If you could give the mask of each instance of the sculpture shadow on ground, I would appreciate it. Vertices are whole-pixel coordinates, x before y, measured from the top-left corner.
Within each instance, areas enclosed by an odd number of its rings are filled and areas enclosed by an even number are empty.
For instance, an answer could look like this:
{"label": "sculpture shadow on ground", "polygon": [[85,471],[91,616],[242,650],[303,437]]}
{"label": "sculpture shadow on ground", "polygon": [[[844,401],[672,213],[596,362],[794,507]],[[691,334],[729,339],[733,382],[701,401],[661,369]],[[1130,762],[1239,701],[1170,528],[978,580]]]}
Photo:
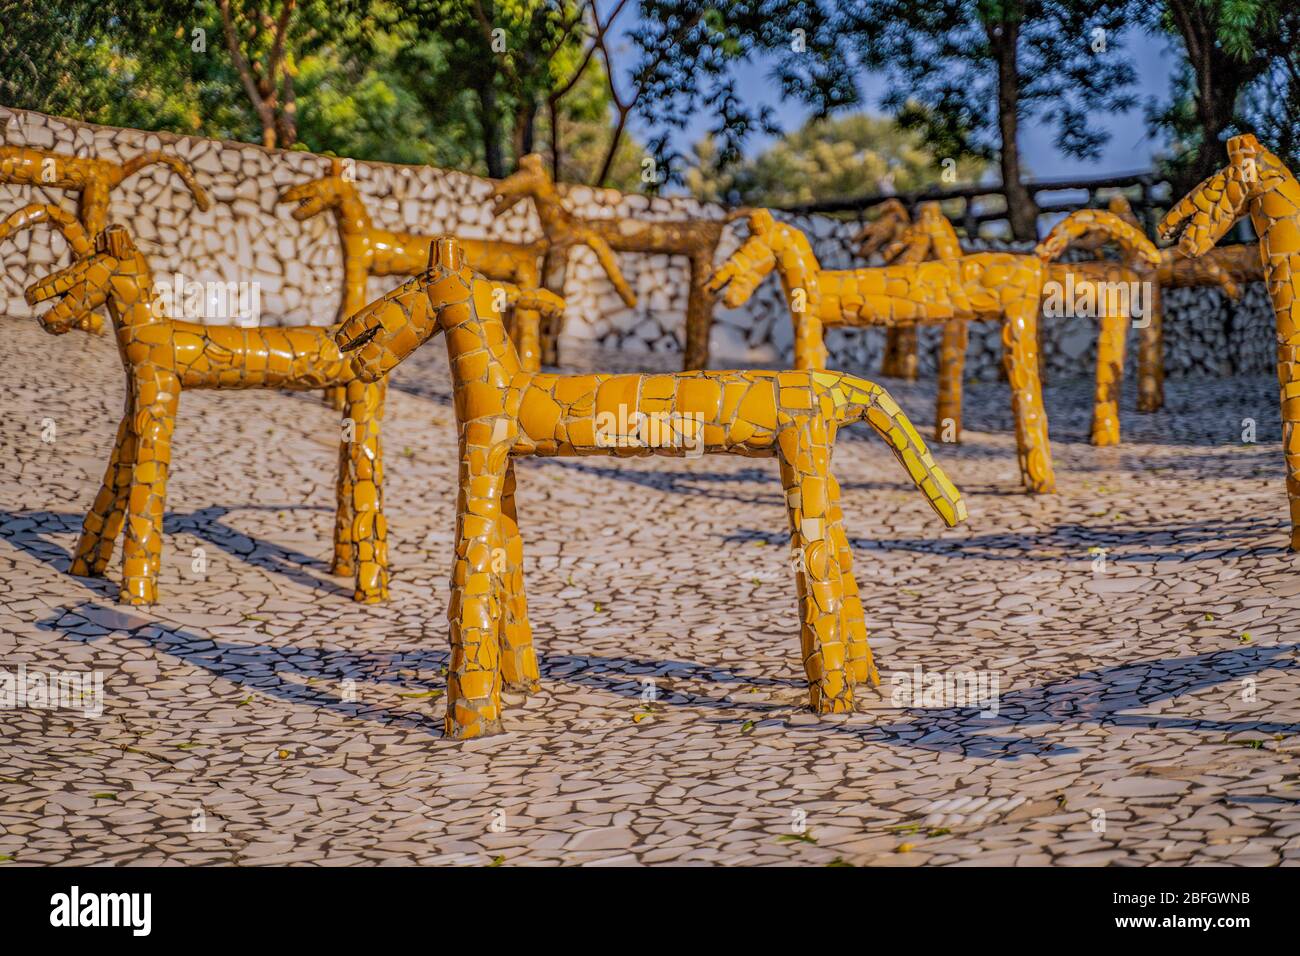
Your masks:
{"label": "sculpture shadow on ground", "polygon": [[[1219,720],[1128,712],[1273,670],[1300,670],[1299,643],[1243,648],[1109,666],[1000,694],[995,708],[986,703],[947,708],[899,707],[899,718],[883,715],[876,724],[831,723],[798,727],[799,732],[827,732],[852,736],[862,742],[991,760],[1014,760],[1021,756],[1064,756],[1077,752],[1075,748],[1053,742],[1046,733],[1038,732],[1015,737],[1004,732],[1020,728],[1109,726],[1188,731],[1227,738],[1239,733],[1288,736],[1300,734],[1300,724],[1261,720]],[[880,689],[887,698],[891,689],[887,680]]]}
{"label": "sculpture shadow on ground", "polygon": [[[390,652],[371,652],[297,644],[246,643],[215,638],[167,622],[146,619],[137,609],[84,601],[60,608],[36,623],[39,629],[58,633],[70,640],[89,644],[120,633],[167,657],[206,670],[246,690],[291,704],[317,707],[351,718],[373,720],[443,736],[441,719],[364,703],[361,690],[356,701],[344,700],[339,685],[344,681],[402,686],[418,699],[444,690],[448,651],[423,648]],[[649,661],[630,658],[544,654],[540,667],[543,680],[599,688],[628,699],[641,701],[647,675],[754,687],[803,688],[803,680],[740,674],[726,667],[673,660]],[[722,708],[738,706],[728,701],[668,689],[656,699],[665,705]],[[786,709],[779,704],[753,705],[768,710]]]}
{"label": "sculpture shadow on ground", "polygon": [[[1168,523],[1145,528],[1124,525],[1104,527],[1072,522],[1061,523],[1036,534],[996,533],[938,538],[850,538],[851,546],[862,551],[900,551],[908,553],[942,554],[953,558],[1061,563],[1091,564],[1090,547],[1106,547],[1108,562],[1115,566],[1130,562],[1173,562],[1215,560],[1230,552],[1260,556],[1287,554],[1284,536],[1287,528],[1285,519],[1258,518],[1206,519],[1193,523]],[[780,545],[788,540],[784,530],[744,528],[722,537],[725,544],[744,544],[760,541],[770,545]],[[1157,535],[1176,535],[1176,541],[1158,546],[1151,542]]]}
{"label": "sculpture shadow on ground", "polygon": [[[1264,720],[1220,720],[1129,712],[1267,672],[1300,668],[1296,644],[1238,648],[1202,654],[1107,666],[999,694],[994,708],[987,702],[955,707],[902,707],[894,714],[877,714],[875,723],[829,721],[795,728],[798,733],[848,735],[863,743],[993,760],[1012,760],[1025,755],[1053,756],[1074,753],[1074,748],[1053,742],[1042,727],[1112,726],[1187,731],[1224,737],[1242,733],[1289,736],[1300,734],[1300,725]],[[378,652],[295,644],[278,645],[221,640],[88,601],[58,609],[37,625],[77,642],[93,642],[119,632],[170,658],[208,671],[250,691],[296,705],[318,707],[351,718],[381,721],[442,737],[441,722],[427,716],[366,704],[359,688],[356,701],[344,701],[336,684],[345,680],[404,686],[420,699],[445,688],[446,651],[421,648]],[[636,658],[542,654],[542,680],[600,690],[628,700],[642,701],[646,674],[741,687],[802,688],[802,681],[742,674],[724,666]],[[779,702],[743,702],[669,685],[656,698],[660,706],[718,712],[718,725],[752,725],[764,719],[782,720],[803,709]],[[324,680],[336,682],[333,691],[307,682]],[[881,689],[887,698],[892,690],[888,679]],[[1025,727],[1023,737],[1006,733]]]}
{"label": "sculpture shadow on ground", "polygon": [[[302,586],[351,600],[351,589],[311,573],[329,574],[329,563],[291,548],[269,542],[240,531],[225,518],[243,512],[333,512],[329,507],[310,505],[242,505],[237,507],[211,506],[188,512],[171,512],[164,517],[164,534],[187,533],[213,545],[238,560],[273,574],[281,575]],[[54,534],[79,535],[83,516],[79,513],[43,511],[17,512],[0,510],[0,538],[66,575],[71,563],[71,554],[47,536]],[[104,578],[78,578],[100,597],[115,595],[118,587]],[[329,534],[322,537],[323,547],[329,544]]]}

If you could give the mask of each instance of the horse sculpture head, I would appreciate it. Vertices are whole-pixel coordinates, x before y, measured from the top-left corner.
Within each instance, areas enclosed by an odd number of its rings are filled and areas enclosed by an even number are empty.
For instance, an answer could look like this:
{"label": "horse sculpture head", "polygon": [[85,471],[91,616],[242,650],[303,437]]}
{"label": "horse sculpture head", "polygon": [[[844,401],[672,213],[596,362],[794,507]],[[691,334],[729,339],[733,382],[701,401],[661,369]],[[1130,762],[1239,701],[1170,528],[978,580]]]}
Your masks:
{"label": "horse sculpture head", "polygon": [[[1203,181],[1168,211],[1157,229],[1164,240],[1179,239],[1178,250],[1188,257],[1199,257],[1215,245],[1254,202],[1294,179],[1278,157],[1263,147],[1253,134],[1246,134],[1229,138],[1227,145],[1229,164]],[[1289,214],[1297,212],[1293,199]]]}
{"label": "horse sculpture head", "polygon": [[[0,242],[12,235],[43,222],[49,222],[60,231],[72,252],[74,261],[88,257],[93,253],[93,245],[79,221],[70,213],[52,204],[32,203],[10,214],[0,225]],[[83,331],[99,333],[103,326],[102,317],[95,311],[85,313],[76,326]]]}
{"label": "horse sculpture head", "polygon": [[851,241],[857,243],[857,255],[865,259],[899,239],[911,221],[911,217],[906,206],[896,198],[889,198],[879,205],[880,212],[876,219],[864,225]]}
{"label": "horse sculpture head", "polygon": [[914,264],[931,259],[942,260],[960,258],[964,253],[955,229],[944,214],[939,202],[921,202],[917,207],[915,220],[902,226],[894,239],[882,251],[882,257],[887,264]]}
{"label": "horse sculpture head", "polygon": [[520,158],[515,172],[494,184],[492,195],[493,199],[493,216],[500,216],[526,198],[547,200],[552,196],[558,197],[555,185],[545,169],[542,157],[534,152]]}
{"label": "horse sculpture head", "polygon": [[707,279],[706,288],[712,295],[721,292],[724,304],[731,309],[746,303],[760,283],[779,265],[786,281],[804,281],[797,273],[812,274],[821,268],[803,232],[776,221],[767,209],[733,211],[728,219],[746,218],[749,231],[748,239]]}
{"label": "horse sculpture head", "polygon": [[339,159],[333,157],[329,173],[317,179],[291,186],[280,195],[278,203],[297,203],[290,213],[296,220],[303,221],[331,209],[342,208],[345,214],[356,211],[350,207],[360,206],[352,179],[348,173],[348,167]]}
{"label": "horse sculpture head", "polygon": [[584,244],[592,250],[610,282],[626,306],[634,308],[637,300],[618,263],[617,257],[606,238],[588,222],[570,211],[562,199],[539,154],[531,153],[519,158],[517,171],[495,183],[493,189],[493,216],[500,216],[524,199],[531,198],[542,222],[546,238],[552,248],[562,250]]}
{"label": "horse sculpture head", "polygon": [[1141,230],[1114,213],[1105,210],[1083,209],[1071,213],[1054,227],[1035,249],[1035,254],[1045,261],[1055,260],[1068,248],[1081,238],[1100,236],[1119,245],[1135,266],[1148,269],[1158,267],[1162,261],[1159,251]]}
{"label": "horse sculpture head", "polygon": [[95,309],[108,304],[115,317],[138,305],[153,306],[151,274],[146,261],[136,248],[126,228],[111,224],[97,236],[91,254],[37,281],[27,288],[25,295],[28,304],[34,306],[43,301],[57,299],[55,306],[40,317],[41,326],[50,334],[63,334],[74,326],[83,327]]}
{"label": "horse sculpture head", "polygon": [[519,363],[500,316],[509,305],[534,309],[551,318],[563,313],[565,305],[561,298],[545,290],[522,290],[511,284],[486,280],[469,269],[459,243],[452,237],[440,236],[432,242],[428,269],[346,319],[333,336],[342,353],[355,352],[351,360],[354,374],[364,382],[376,382],[438,332],[460,329],[466,336],[479,336],[483,347],[491,352],[500,349],[514,356],[514,365]]}

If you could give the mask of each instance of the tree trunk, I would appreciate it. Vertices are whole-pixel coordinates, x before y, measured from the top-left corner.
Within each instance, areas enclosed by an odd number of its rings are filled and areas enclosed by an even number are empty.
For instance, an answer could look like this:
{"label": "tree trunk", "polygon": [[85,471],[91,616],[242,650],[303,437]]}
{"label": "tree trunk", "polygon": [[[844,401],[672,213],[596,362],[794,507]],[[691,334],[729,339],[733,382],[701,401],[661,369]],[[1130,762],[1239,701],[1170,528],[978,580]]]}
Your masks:
{"label": "tree trunk", "polygon": [[528,101],[520,104],[515,117],[513,140],[516,165],[519,158],[534,151],[535,131],[537,108],[536,102]]}
{"label": "tree trunk", "polygon": [[599,171],[592,184],[598,188],[605,188],[607,180],[610,174],[617,151],[621,143],[627,121],[629,109],[619,108],[619,114]]}
{"label": "tree trunk", "polygon": [[1008,218],[1014,239],[1024,241],[1037,241],[1038,209],[1032,196],[1022,181],[1018,147],[1019,74],[1017,53],[1019,24],[1013,20],[987,24],[987,32],[996,57],[998,74],[998,122],[1000,141],[1000,168],[1007,205]]}
{"label": "tree trunk", "polygon": [[489,78],[477,91],[480,107],[480,123],[484,147],[484,154],[488,178],[501,179],[506,175],[501,147],[500,128],[495,91]]}
{"label": "tree trunk", "polygon": [[1194,105],[1201,138],[1192,162],[1178,173],[1173,184],[1175,195],[1181,196],[1223,166],[1225,157],[1221,134],[1231,124],[1240,92],[1259,72],[1255,57],[1245,62],[1235,59],[1216,44],[1216,26],[1207,9],[1198,3],[1185,0],[1170,0],[1170,10],[1185,47],[1195,82]]}
{"label": "tree trunk", "polygon": [[279,146],[283,148],[290,148],[297,142],[296,96],[291,74],[285,66],[282,83],[281,104],[277,122]]}
{"label": "tree trunk", "polygon": [[1200,139],[1193,162],[1176,176],[1173,185],[1173,195],[1178,198],[1189,192],[1204,179],[1216,172],[1227,162],[1225,148],[1220,136],[1230,121],[1230,116],[1221,119],[1217,109],[1201,110],[1198,104],[1197,112],[1200,123]]}
{"label": "tree trunk", "polygon": [[549,98],[548,103],[550,130],[551,178],[555,181],[561,181],[560,164],[561,149],[560,132],[560,112],[556,98]]}

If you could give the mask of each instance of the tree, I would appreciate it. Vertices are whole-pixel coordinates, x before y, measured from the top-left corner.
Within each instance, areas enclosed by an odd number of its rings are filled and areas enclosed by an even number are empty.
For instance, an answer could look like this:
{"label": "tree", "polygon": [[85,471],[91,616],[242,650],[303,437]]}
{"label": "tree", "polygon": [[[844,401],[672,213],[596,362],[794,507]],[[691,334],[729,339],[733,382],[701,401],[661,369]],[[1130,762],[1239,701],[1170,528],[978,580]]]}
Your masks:
{"label": "tree", "polygon": [[1291,0],[1167,0],[1159,6],[1133,4],[1133,13],[1152,29],[1175,37],[1187,59],[1173,80],[1173,100],[1162,109],[1149,110],[1149,120],[1171,133],[1171,155],[1166,165],[1178,196],[1223,165],[1223,138],[1232,132],[1259,131],[1278,148],[1294,155],[1300,136],[1300,103],[1293,94],[1300,93],[1300,53],[1295,45],[1300,36],[1300,8]]}
{"label": "tree", "polygon": [[[740,159],[742,144],[754,130],[776,131],[766,110],[754,110],[736,88],[732,68],[752,55],[797,43],[818,63],[828,20],[807,0],[738,0],[724,5],[698,0],[521,0],[155,0],[117,10],[93,0],[40,4],[0,0],[9,15],[0,46],[12,68],[1,79],[7,103],[104,123],[338,152],[365,158],[432,163],[502,177],[521,153],[546,149],[556,178],[653,191],[681,176],[681,158],[671,150],[672,134],[704,110],[714,117],[715,164],[721,168]],[[827,90],[844,83],[842,70],[817,69]],[[644,146],[631,132],[649,129]]]}
{"label": "tree", "polygon": [[[1116,37],[1124,25],[1125,3],[1108,0],[915,0],[860,0],[839,9],[832,19],[832,38],[847,63],[888,72],[892,87],[881,103],[905,129],[917,130],[936,157],[998,157],[1013,235],[1028,240],[1037,235],[1037,209],[1024,183],[1018,140],[1021,123],[1032,116],[1056,127],[1055,145],[1069,156],[1095,158],[1108,137],[1088,120],[1093,110],[1129,110],[1135,99],[1124,91],[1134,80],[1134,70],[1120,53]],[[781,75],[787,91],[805,97],[823,114],[857,103],[857,89],[846,90],[818,75],[819,64],[787,53]]]}
{"label": "tree", "polygon": [[446,64],[441,41],[435,37],[418,39],[407,24],[395,23],[390,28],[369,30],[361,47],[327,47],[301,59],[297,65],[299,143],[313,151],[389,162],[423,164],[480,173],[484,171],[478,156],[479,137],[473,93],[446,83]]}
{"label": "tree", "polygon": [[[446,41],[448,62],[456,83],[474,89],[488,175],[503,176],[514,157],[537,149],[540,124],[546,124],[553,176],[563,167],[566,99],[580,89],[591,95],[590,76],[604,78],[606,113],[612,123],[600,161],[587,180],[594,185],[610,185],[618,163],[627,161],[629,129],[634,118],[657,131],[645,148],[656,174],[642,184],[653,190],[680,177],[676,156],[669,148],[672,130],[682,128],[700,109],[709,108],[718,118],[719,162],[736,161],[741,141],[755,128],[773,128],[764,112],[752,113],[736,93],[729,69],[752,52],[788,42],[795,28],[808,24],[810,8],[804,0],[733,0],[725,5],[699,0],[614,0],[603,10],[592,0],[394,0],[425,36],[436,35]],[[628,38],[631,51],[621,52],[615,39],[634,14],[638,19]],[[822,15],[813,8],[812,20],[819,23]]]}
{"label": "tree", "polygon": [[[639,27],[631,37],[638,55],[628,73],[627,92],[614,96],[618,110],[615,128],[616,143],[622,115],[635,115],[656,133],[646,145],[656,172],[653,188],[681,180],[686,160],[671,148],[671,135],[705,110],[714,118],[708,134],[716,146],[712,164],[720,172],[740,160],[747,137],[757,129],[774,136],[780,132],[768,108],[752,109],[751,98],[737,91],[734,67],[753,56],[798,48],[805,58],[811,81],[832,89],[843,86],[845,74],[830,36],[831,20],[819,3],[802,0],[732,0],[724,5],[700,0],[641,0]],[[614,69],[606,49],[603,56],[614,89]]]}
{"label": "tree", "polygon": [[[545,113],[538,121],[535,150],[549,158],[552,178],[558,181],[583,184],[597,182],[610,151],[612,136],[611,118],[612,106],[603,63],[593,62],[582,74],[572,88],[547,106]],[[633,134],[625,133],[617,144],[604,180],[606,186],[632,193],[642,188],[642,162],[646,154],[644,145]]]}
{"label": "tree", "polygon": [[[812,119],[799,130],[784,137],[761,154],[725,172],[716,173],[715,146],[709,138],[696,145],[697,164],[686,173],[687,186],[698,199],[729,204],[780,207],[878,192],[905,192],[940,183],[943,170],[937,159],[924,145],[918,131],[902,129],[890,119],[859,113],[831,119]],[[986,163],[972,156],[953,166],[954,183],[977,181]]]}
{"label": "tree", "polygon": [[[446,70],[446,86],[439,94],[444,99],[452,89],[467,88],[473,92],[484,163],[489,176],[500,178],[509,171],[508,157],[534,151],[537,118],[546,94],[556,86],[556,56],[578,42],[575,34],[590,0],[394,0],[403,18],[416,28],[420,37],[438,37]],[[365,0],[352,0],[364,8]],[[429,90],[431,100],[440,96]],[[509,129],[509,144],[504,140]]]}
{"label": "tree", "polygon": [[296,140],[296,108],[293,82],[294,70],[288,49],[289,33],[296,7],[296,0],[279,0],[277,12],[272,16],[269,3],[266,8],[252,0],[216,0],[221,17],[222,35],[235,68],[262,126],[262,146],[291,146]]}
{"label": "tree", "polygon": [[184,23],[153,6],[131,5],[121,11],[94,0],[65,0],[57,4],[32,3],[28,0],[0,0],[0,64],[0,101],[9,106],[121,126],[123,118],[138,119],[147,128],[174,128],[191,133],[201,125],[205,90],[190,74],[191,39]]}

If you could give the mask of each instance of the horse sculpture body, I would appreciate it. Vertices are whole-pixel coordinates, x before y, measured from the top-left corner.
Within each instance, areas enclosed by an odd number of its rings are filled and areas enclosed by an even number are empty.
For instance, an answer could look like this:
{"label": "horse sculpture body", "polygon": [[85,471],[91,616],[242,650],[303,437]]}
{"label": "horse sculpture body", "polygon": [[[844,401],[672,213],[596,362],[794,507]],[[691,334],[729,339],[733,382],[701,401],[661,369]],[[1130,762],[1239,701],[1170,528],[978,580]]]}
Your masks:
{"label": "horse sculpture body", "polygon": [[642,375],[561,375],[526,371],[498,316],[491,311],[488,285],[468,269],[454,239],[436,243],[428,271],[352,316],[336,336],[361,381],[377,381],[438,331],[445,334],[453,380],[460,453],[456,540],[448,615],[451,637],[446,732],[464,738],[499,730],[501,681],[527,691],[539,680],[523,586],[523,546],[516,518],[514,459],[521,456],[644,455],[727,454],[778,458],[792,535],[801,619],[801,649],[813,709],[822,713],[851,710],[855,683],[879,681],[867,640],[865,620],[830,459],[839,426],[864,420],[880,434],[943,521],[951,526],[965,518],[964,503],[888,393],[872,383],[840,373],[819,371],[737,371]]}

